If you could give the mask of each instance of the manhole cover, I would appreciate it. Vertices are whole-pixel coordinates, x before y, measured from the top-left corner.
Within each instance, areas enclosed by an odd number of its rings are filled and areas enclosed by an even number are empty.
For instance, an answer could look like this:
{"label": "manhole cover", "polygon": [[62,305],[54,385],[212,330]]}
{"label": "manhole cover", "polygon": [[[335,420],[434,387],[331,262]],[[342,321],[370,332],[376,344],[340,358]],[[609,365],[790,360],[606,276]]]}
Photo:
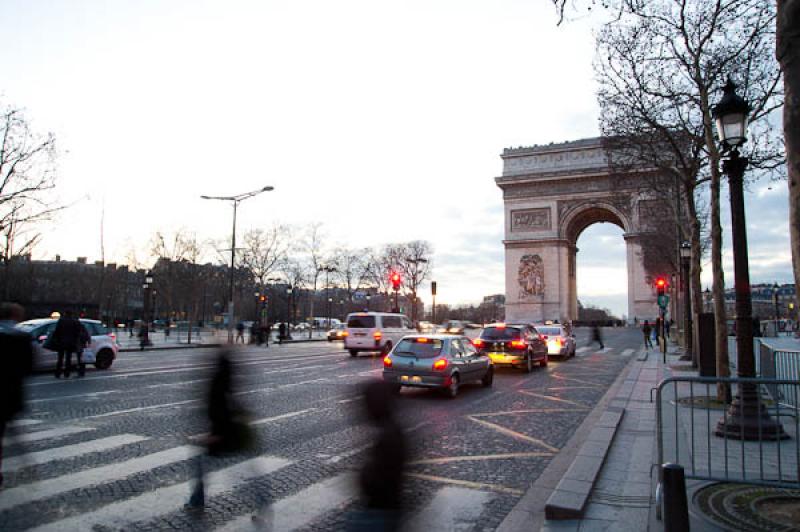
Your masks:
{"label": "manhole cover", "polygon": [[701,489],[694,495],[695,502],[705,515],[720,524],[735,530],[758,531],[785,531],[800,530],[800,490],[795,490],[726,483],[718,483]]}

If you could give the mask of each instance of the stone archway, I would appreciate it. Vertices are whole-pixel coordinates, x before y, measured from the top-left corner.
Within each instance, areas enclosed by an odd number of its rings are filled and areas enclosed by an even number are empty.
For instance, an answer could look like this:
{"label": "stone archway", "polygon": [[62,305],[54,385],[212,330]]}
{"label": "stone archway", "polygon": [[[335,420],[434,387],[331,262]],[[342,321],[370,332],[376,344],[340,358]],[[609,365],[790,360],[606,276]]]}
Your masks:
{"label": "stone archway", "polygon": [[504,174],[495,181],[503,191],[505,211],[506,321],[577,320],[576,245],[579,235],[590,225],[600,222],[613,223],[623,229],[627,252],[628,292],[628,317],[651,318],[657,315],[656,296],[642,263],[640,242],[646,226],[647,209],[643,208],[650,200],[639,192],[636,175],[614,175],[610,172],[605,149],[599,137],[572,142],[503,150]]}

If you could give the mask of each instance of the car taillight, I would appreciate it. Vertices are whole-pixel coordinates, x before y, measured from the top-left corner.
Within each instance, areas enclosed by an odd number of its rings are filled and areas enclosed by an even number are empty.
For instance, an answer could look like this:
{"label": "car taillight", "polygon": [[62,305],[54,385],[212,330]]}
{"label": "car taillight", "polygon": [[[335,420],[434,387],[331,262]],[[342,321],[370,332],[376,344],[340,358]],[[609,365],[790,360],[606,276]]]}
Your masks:
{"label": "car taillight", "polygon": [[513,340],[511,343],[511,347],[519,349],[523,349],[526,348],[526,344],[524,340]]}
{"label": "car taillight", "polygon": [[112,332],[113,333],[109,333],[108,335],[115,343],[116,339],[116,334]]}
{"label": "car taillight", "polygon": [[416,342],[421,343],[426,343],[430,340],[427,338],[421,337],[416,339]]}
{"label": "car taillight", "polygon": [[377,341],[381,339],[382,337],[382,332],[380,331],[375,331],[373,334],[374,339]]}
{"label": "car taillight", "polygon": [[548,340],[549,337],[547,335],[543,335],[541,336],[542,340],[546,340],[544,341]]}
{"label": "car taillight", "polygon": [[546,342],[548,337],[540,334],[539,337],[539,339]]}
{"label": "car taillight", "polygon": [[435,361],[433,365],[433,369],[439,371],[441,371],[447,368],[448,364],[448,360],[443,358]]}
{"label": "car taillight", "polygon": [[477,338],[472,341],[472,342],[474,346],[479,348],[483,346],[484,343],[482,339],[478,338]]}
{"label": "car taillight", "polygon": [[559,348],[562,347],[562,339],[560,337],[555,339],[555,343]]}
{"label": "car taillight", "polygon": [[385,368],[389,368],[392,367],[392,360],[389,355],[388,355],[383,358],[383,364]]}
{"label": "car taillight", "polygon": [[341,334],[341,336],[345,337],[349,336],[349,333],[347,331],[343,331]]}

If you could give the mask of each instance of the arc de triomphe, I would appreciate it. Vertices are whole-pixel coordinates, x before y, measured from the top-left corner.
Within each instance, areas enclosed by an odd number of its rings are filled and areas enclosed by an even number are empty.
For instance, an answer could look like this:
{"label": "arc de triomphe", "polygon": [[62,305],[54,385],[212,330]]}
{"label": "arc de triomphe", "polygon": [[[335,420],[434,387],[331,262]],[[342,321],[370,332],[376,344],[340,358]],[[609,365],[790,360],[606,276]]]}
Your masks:
{"label": "arc de triomphe", "polygon": [[658,315],[655,292],[642,263],[640,242],[646,233],[648,208],[653,202],[639,192],[634,174],[626,178],[611,174],[606,151],[600,138],[529,147],[505,149],[502,155],[504,163],[503,174],[494,181],[503,191],[505,217],[506,321],[576,320],[578,316],[576,277],[576,242],[582,231],[594,223],[609,222],[623,228],[627,251],[628,295],[628,318],[651,319]]}

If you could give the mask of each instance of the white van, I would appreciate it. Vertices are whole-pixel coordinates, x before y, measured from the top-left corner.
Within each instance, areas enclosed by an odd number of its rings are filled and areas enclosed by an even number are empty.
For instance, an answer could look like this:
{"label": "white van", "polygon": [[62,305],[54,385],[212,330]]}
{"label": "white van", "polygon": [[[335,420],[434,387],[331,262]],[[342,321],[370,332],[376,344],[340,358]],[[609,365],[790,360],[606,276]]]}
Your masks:
{"label": "white van", "polygon": [[348,314],[344,340],[344,348],[349,351],[351,356],[355,357],[361,351],[380,352],[387,355],[394,345],[403,337],[417,332],[413,327],[410,321],[405,315],[392,313],[368,312],[360,312]]}

